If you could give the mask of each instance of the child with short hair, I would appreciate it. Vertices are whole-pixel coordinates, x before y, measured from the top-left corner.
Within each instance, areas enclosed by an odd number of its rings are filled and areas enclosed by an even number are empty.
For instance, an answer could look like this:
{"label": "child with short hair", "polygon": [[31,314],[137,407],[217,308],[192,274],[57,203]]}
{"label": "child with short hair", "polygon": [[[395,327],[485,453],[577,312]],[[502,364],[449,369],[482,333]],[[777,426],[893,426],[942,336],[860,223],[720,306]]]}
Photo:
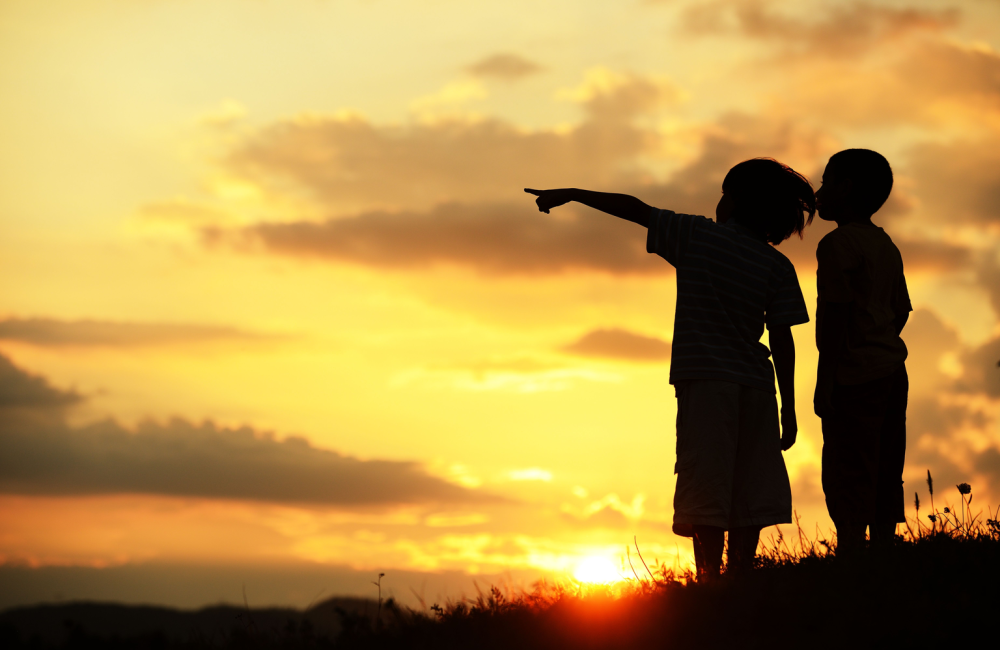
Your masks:
{"label": "child with short hair", "polygon": [[871,220],[890,195],[893,183],[892,169],[885,157],[868,149],[848,149],[831,156],[816,196],[820,218],[837,223],[838,227],[818,243],[816,335],[819,357],[814,407],[823,422],[822,482],[829,513],[838,531],[837,553],[852,555],[864,546],[867,527],[875,544],[891,543],[897,522],[905,522],[902,480],[906,441],[905,424],[908,388],[905,364],[907,349],[900,336],[911,309],[900,252],[888,235]]}
{"label": "child with short hair", "polygon": [[[653,208],[632,196],[572,189],[524,190],[535,195],[541,212],[574,201],[647,227],[647,252],[660,255],[677,269],[677,297],[670,375],[678,399],[676,483],[673,532],[692,538],[699,578],[719,576],[725,531],[729,530],[730,568],[752,568],[762,527],[791,521],[791,492],[782,453],[793,445],[797,434],[794,394],[794,346],[790,326],[809,321],[793,264],[773,247],[804,228],[815,212],[815,195],[807,179],[774,159],[752,159],[734,166],[725,178],[715,220]],[[775,373],[782,398],[780,420],[775,393]],[[772,351],[759,341],[767,327]]]}

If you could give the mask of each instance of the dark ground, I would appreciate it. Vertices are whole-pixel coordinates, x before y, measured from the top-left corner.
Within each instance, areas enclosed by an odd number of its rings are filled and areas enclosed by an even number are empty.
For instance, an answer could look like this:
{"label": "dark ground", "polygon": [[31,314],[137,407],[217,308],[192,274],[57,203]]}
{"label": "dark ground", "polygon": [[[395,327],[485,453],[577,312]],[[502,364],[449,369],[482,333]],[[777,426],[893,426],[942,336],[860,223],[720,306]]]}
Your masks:
{"label": "dark ground", "polygon": [[550,590],[511,597],[495,591],[474,601],[423,614],[383,604],[381,626],[374,622],[373,600],[331,599],[306,612],[291,610],[251,610],[223,606],[185,613],[166,609],[83,604],[13,609],[0,614],[0,645],[6,648],[294,648],[317,647],[358,648],[584,648],[771,648],[784,645],[814,648],[918,648],[958,644],[1000,648],[996,622],[1000,609],[1000,541],[995,535],[961,539],[941,535],[912,542],[901,542],[889,553],[873,553],[853,561],[807,554],[795,558],[774,554],[751,574],[724,577],[714,583],[689,585],[663,580],[617,598],[598,588],[580,597],[575,591]]}

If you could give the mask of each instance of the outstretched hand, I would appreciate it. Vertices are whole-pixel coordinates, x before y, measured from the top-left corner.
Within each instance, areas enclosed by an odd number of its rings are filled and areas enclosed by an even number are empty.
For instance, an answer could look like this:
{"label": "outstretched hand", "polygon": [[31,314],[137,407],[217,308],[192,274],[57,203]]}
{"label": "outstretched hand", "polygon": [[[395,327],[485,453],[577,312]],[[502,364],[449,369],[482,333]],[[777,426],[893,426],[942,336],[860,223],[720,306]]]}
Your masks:
{"label": "outstretched hand", "polygon": [[541,190],[525,188],[524,192],[537,196],[536,203],[540,211],[548,214],[552,208],[558,207],[572,201],[572,189],[561,189]]}

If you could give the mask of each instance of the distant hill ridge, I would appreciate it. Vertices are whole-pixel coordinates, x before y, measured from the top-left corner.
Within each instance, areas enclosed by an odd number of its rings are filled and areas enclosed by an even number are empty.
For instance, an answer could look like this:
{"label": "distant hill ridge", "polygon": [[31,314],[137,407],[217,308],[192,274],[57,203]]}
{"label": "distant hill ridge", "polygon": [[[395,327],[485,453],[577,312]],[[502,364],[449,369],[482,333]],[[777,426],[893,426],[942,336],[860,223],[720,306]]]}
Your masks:
{"label": "distant hill ridge", "polygon": [[167,607],[93,602],[77,602],[19,607],[0,612],[0,647],[64,647],[75,637],[91,639],[122,639],[157,638],[170,644],[198,641],[223,644],[235,636],[277,636],[312,637],[335,639],[341,628],[338,609],[355,617],[376,617],[377,601],[363,598],[332,597],[304,611],[291,608],[249,608],[225,604],[193,610],[181,610]]}

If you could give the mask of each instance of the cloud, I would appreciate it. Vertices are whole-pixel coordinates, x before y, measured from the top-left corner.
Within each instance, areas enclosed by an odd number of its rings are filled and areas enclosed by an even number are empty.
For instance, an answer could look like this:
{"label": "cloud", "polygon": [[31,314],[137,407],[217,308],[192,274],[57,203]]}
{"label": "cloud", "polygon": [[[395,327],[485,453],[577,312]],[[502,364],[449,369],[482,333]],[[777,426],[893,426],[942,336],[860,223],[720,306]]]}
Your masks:
{"label": "cloud", "polygon": [[1000,450],[994,447],[990,447],[979,454],[977,454],[974,465],[975,470],[982,474],[993,477],[1000,476]]}
{"label": "cloud", "polygon": [[804,54],[838,57],[859,55],[875,47],[894,42],[911,34],[923,32],[940,32],[956,25],[960,14],[955,8],[933,11],[910,7],[885,7],[863,2],[848,4],[831,3],[812,18],[776,10],[774,1],[766,0],[722,0],[692,4],[681,13],[681,29],[685,34],[706,35],[738,35],[773,45],[778,44],[788,50],[785,55]]}
{"label": "cloud", "polygon": [[933,311],[926,309],[917,309],[911,314],[901,335],[907,347],[908,355],[906,362],[910,383],[910,394],[931,395],[950,385],[953,379],[940,370],[943,355],[958,353],[961,347],[957,332],[951,327],[943,322]]}
{"label": "cloud", "polygon": [[978,347],[967,351],[962,355],[963,375],[960,381],[962,388],[976,392],[982,392],[993,398],[1000,398],[1000,336],[997,336]]}
{"label": "cloud", "polygon": [[902,257],[906,271],[914,270],[944,272],[970,267],[970,256],[971,252],[968,248],[939,241],[927,240],[906,239],[897,237],[893,239]]}
{"label": "cloud", "polygon": [[[361,460],[314,447],[303,438],[291,437],[282,440],[248,427],[237,428],[221,427],[209,422],[198,425],[177,418],[165,424],[145,422],[130,430],[111,420],[73,428],[62,419],[12,419],[0,408],[0,493],[39,495],[83,495],[129,493],[354,507],[439,502],[485,502],[497,499],[430,476],[417,462]],[[0,404],[45,410],[79,401],[79,396],[52,388],[43,379],[30,375],[0,355]]]}
{"label": "cloud", "polygon": [[28,373],[15,366],[9,358],[0,354],[0,420],[10,416],[2,410],[10,408],[22,408],[46,410],[63,408],[78,403],[83,397],[74,391],[64,391],[51,386],[45,378]]}
{"label": "cloud", "polygon": [[8,318],[0,322],[0,339],[20,341],[41,346],[95,346],[126,347],[184,343],[226,339],[260,339],[265,337],[228,327],[183,324],[118,322],[91,320],[66,321],[46,318],[32,318],[28,319]]}
{"label": "cloud", "polygon": [[680,92],[667,81],[600,70],[592,71],[581,87],[564,92],[564,97],[579,103],[587,116],[581,124],[567,130],[526,130],[496,119],[451,118],[419,121],[402,125],[375,125],[359,114],[305,115],[280,121],[250,134],[225,160],[228,172],[275,193],[293,195],[319,202],[330,215],[355,213],[376,208],[421,211],[446,202],[482,203],[513,200],[524,186],[560,187],[572,184],[592,187],[621,185],[639,178],[633,164],[638,156],[655,153],[664,139],[658,132],[635,125],[632,118],[669,105]]}
{"label": "cloud", "polygon": [[772,96],[771,103],[775,111],[788,112],[790,101],[795,112],[831,125],[896,128],[905,122],[934,127],[949,125],[958,132],[983,134],[977,127],[983,122],[996,122],[998,100],[1000,96],[1000,54],[988,47],[927,38],[895,47],[879,60],[854,62],[836,58],[819,61],[806,59],[796,72],[784,75],[786,87]]}
{"label": "cloud", "polygon": [[956,403],[945,400],[940,394],[920,397],[911,400],[907,409],[907,436],[918,443],[924,437],[946,440],[954,440],[957,431],[964,427],[983,429],[990,421],[983,412],[962,403]]}
{"label": "cloud", "polygon": [[313,257],[391,269],[416,269],[448,264],[472,268],[485,275],[532,275],[560,273],[577,269],[623,274],[627,273],[650,274],[670,272],[670,267],[645,252],[645,232],[634,225],[602,215],[573,213],[551,216],[539,213],[527,198],[523,204],[462,205],[452,203],[440,205],[427,212],[368,212],[352,218],[332,219],[318,223],[305,222],[260,224],[243,231],[244,236],[263,245],[267,251],[290,256]]}
{"label": "cloud", "polygon": [[564,351],[583,356],[614,358],[635,361],[667,361],[670,357],[671,347],[669,343],[661,339],[633,333],[623,329],[614,328],[610,329],[597,329],[589,332],[573,343],[564,347]]}
{"label": "cloud", "polygon": [[925,95],[933,97],[951,97],[986,104],[995,111],[997,98],[1000,93],[1000,54],[985,46],[968,46],[951,42],[937,42],[931,41],[922,43],[913,50],[912,54],[898,64],[897,73]]}
{"label": "cloud", "polygon": [[467,68],[468,72],[478,77],[499,79],[505,81],[514,81],[539,72],[542,68],[536,63],[516,54],[508,53],[498,53],[484,58]]}
{"label": "cloud", "polygon": [[[1000,226],[1000,141],[995,137],[985,137],[974,141],[962,140],[945,143],[926,143],[913,147],[909,156],[907,171],[914,179],[925,212],[943,225],[963,223]],[[1000,100],[1000,61],[998,61],[994,85]]]}
{"label": "cloud", "polygon": [[[714,214],[724,176],[733,164],[763,155],[776,157],[801,169],[813,166],[816,159],[836,148],[836,143],[822,132],[786,121],[735,113],[723,116],[714,124],[691,127],[702,143],[701,153],[663,182],[652,181],[646,172],[618,164],[651,150],[659,135],[628,124],[611,125],[619,118],[652,102],[653,84],[634,77],[596,73],[571,95],[594,111],[593,119],[564,135],[555,132],[523,133],[505,124],[416,126],[397,137],[406,170],[397,159],[380,161],[382,145],[374,143],[369,151],[353,150],[365,144],[331,135],[342,128],[368,130],[374,139],[390,138],[391,128],[335,125],[327,120],[304,128],[338,140],[334,149],[346,160],[371,158],[385,166],[380,199],[367,195],[368,188],[341,186],[326,176],[341,163],[283,166],[300,187],[314,187],[319,203],[335,213],[344,196],[326,198],[337,187],[361,202],[378,202],[390,196],[410,196],[419,208],[363,210],[350,217],[337,216],[326,220],[262,223],[240,230],[204,229],[207,242],[258,242],[268,252],[397,269],[427,268],[439,264],[462,265],[488,275],[542,275],[582,269],[618,274],[671,273],[670,266],[646,254],[642,229],[579,206],[567,206],[551,216],[538,214],[522,186],[565,186],[602,187],[635,194],[651,205],[697,214]],[[806,242],[787,241],[780,249],[795,261],[797,256],[813,266],[816,239]],[[361,161],[357,170],[343,176],[363,185],[370,161]],[[293,137],[302,147],[289,155],[297,158],[318,145],[312,139]],[[411,151],[407,140],[419,131],[427,145]],[[467,197],[469,201],[430,201],[430,194]],[[407,186],[411,181],[427,194],[418,199]],[[471,133],[489,134],[487,146]],[[492,158],[489,149],[504,152]],[[460,142],[461,155],[451,149]],[[254,160],[271,159],[255,153]]]}
{"label": "cloud", "polygon": [[995,315],[1000,319],[1000,265],[994,261],[987,261],[980,264],[977,270],[977,280],[988,292]]}
{"label": "cloud", "polygon": [[[423,269],[445,264],[464,267],[485,275],[547,275],[586,270],[615,274],[671,273],[669,266],[644,254],[641,229],[570,206],[549,217],[537,214],[519,188],[572,186],[630,192],[650,204],[687,213],[712,215],[726,171],[735,163],[758,156],[772,156],[807,174],[817,176],[827,156],[844,147],[829,132],[796,118],[731,112],[710,123],[684,125],[682,139],[700,143],[698,154],[661,181],[640,161],[669,159],[667,139],[659,130],[635,119],[679,102],[683,93],[666,80],[594,68],[579,86],[559,93],[584,108],[584,120],[573,128],[529,131],[496,119],[455,119],[399,125],[376,125],[357,115],[305,116],[282,121],[256,131],[235,148],[227,162],[230,172],[279,194],[306,195],[314,213],[330,215],[325,221],[278,218],[244,228],[204,227],[207,242],[260,244],[258,251],[400,270]],[[900,183],[878,218],[894,222],[906,216],[935,213],[995,220],[1000,204],[996,196],[996,145],[926,144],[912,150],[906,162],[895,165],[914,180],[911,186]],[[973,268],[968,249],[959,244],[911,235],[896,237],[909,271],[953,271]],[[793,237],[778,248],[801,270],[815,268],[815,245],[833,226],[817,220],[801,240]],[[880,101],[922,104],[894,86],[881,87],[853,68],[833,82],[875,87]],[[882,32],[921,22],[904,10],[878,11]],[[893,110],[866,104],[858,109],[865,119],[895,119]],[[842,104],[806,92],[805,103],[822,98],[822,111]],[[854,5],[844,16],[863,16],[866,5]],[[949,203],[949,196],[968,183],[971,189]],[[895,68],[890,74],[896,85],[905,79]]]}
{"label": "cloud", "polygon": [[731,167],[745,160],[758,157],[772,157],[788,164],[808,177],[817,161],[838,150],[840,144],[827,133],[797,121],[739,112],[723,114],[713,123],[700,125],[701,150],[697,156],[670,176],[665,182],[648,184],[642,195],[656,206],[694,214],[714,215],[714,209],[721,195],[722,182]]}
{"label": "cloud", "polygon": [[615,71],[604,67],[597,67],[587,71],[583,82],[575,88],[561,90],[556,97],[579,103],[584,107],[591,120],[598,123],[606,121],[625,121],[642,114],[650,114],[663,107],[679,104],[686,98],[686,94],[678,87],[666,79]]}

